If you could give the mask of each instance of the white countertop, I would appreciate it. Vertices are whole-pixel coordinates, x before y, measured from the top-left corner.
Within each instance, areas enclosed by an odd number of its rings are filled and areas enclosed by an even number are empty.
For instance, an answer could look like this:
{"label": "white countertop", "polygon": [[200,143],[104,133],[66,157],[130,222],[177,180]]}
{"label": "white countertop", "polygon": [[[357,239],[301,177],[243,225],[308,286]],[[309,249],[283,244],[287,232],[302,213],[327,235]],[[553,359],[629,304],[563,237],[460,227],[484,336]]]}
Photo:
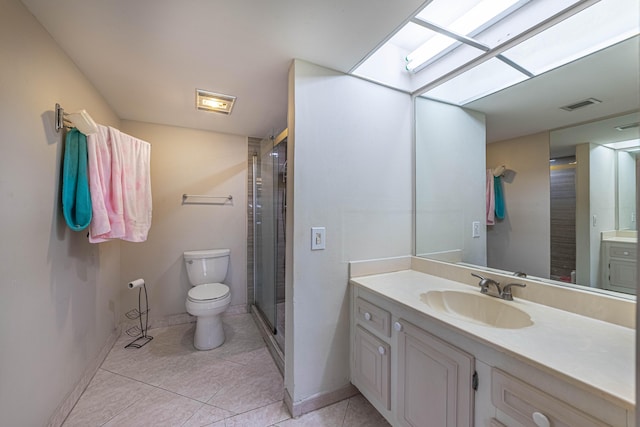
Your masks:
{"label": "white countertop", "polygon": [[456,332],[519,358],[579,385],[585,385],[609,396],[630,408],[635,407],[635,330],[535,303],[514,297],[514,301],[505,303],[517,307],[530,315],[534,325],[519,329],[501,329],[474,323],[433,309],[421,301],[420,295],[431,290],[458,290],[479,293],[479,289],[443,278],[410,270],[352,278],[351,282],[384,297],[436,319],[448,326]]}
{"label": "white countertop", "polygon": [[617,237],[611,237],[603,238],[602,241],[605,242],[613,242],[626,243],[630,243],[637,244],[637,238],[633,237],[621,237],[615,236]]}

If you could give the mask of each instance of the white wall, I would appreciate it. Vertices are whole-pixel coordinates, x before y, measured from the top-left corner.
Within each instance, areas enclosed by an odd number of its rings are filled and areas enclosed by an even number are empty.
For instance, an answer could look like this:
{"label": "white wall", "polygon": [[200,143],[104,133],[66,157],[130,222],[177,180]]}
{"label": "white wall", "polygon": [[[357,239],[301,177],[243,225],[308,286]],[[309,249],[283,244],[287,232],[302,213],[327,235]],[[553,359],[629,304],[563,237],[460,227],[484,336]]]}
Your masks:
{"label": "white wall", "polygon": [[53,127],[53,108],[58,101],[68,112],[84,108],[100,123],[119,127],[119,120],[103,99],[48,34],[18,0],[0,0],[0,50],[2,64],[0,71],[0,228],[0,426],[43,426],[95,359],[113,331],[121,310],[118,299],[120,252],[118,243],[88,244],[85,232],[72,232],[66,226],[61,211],[61,166],[64,143]]}
{"label": "white wall", "polygon": [[615,151],[600,145],[588,143],[576,145],[576,158],[577,162],[576,179],[576,202],[577,206],[576,223],[576,230],[577,238],[576,243],[577,283],[588,285],[592,287],[601,287],[600,278],[601,232],[615,229],[616,224],[615,211],[615,197],[616,188],[615,165]]}
{"label": "white wall", "polygon": [[[125,283],[139,277],[144,277],[150,295],[151,319],[156,320],[185,312],[186,295],[190,288],[182,255],[184,251],[214,248],[231,248],[230,265],[225,283],[231,287],[231,306],[246,306],[247,226],[247,138],[239,136],[131,121],[123,121],[121,130],[151,143],[151,169],[153,204],[153,215],[152,224],[147,241],[142,243],[122,242],[121,282]],[[191,194],[224,196],[233,195],[233,202],[221,204],[182,204],[183,193]],[[123,297],[128,309],[137,306],[137,293],[122,288]]]}
{"label": "white wall", "polygon": [[590,185],[589,189],[590,195],[590,217],[591,221],[590,234],[591,243],[590,260],[590,281],[584,283],[590,283],[592,287],[601,287],[600,280],[601,276],[601,232],[616,229],[616,155],[615,150],[596,144],[590,144]]}
{"label": "white wall", "polygon": [[635,203],[636,187],[635,164],[635,158],[634,153],[619,151],[617,154],[617,193],[618,221],[617,230],[637,230],[637,225]]}
{"label": "white wall", "polygon": [[502,180],[506,211],[504,220],[496,220],[496,225],[488,226],[487,241],[487,266],[510,271],[523,271],[529,275],[548,278],[550,274],[550,184],[549,161],[549,132],[544,132],[514,139],[487,144],[487,168],[493,168],[499,165],[505,165],[508,170]]}
{"label": "white wall", "polygon": [[[453,251],[461,251],[461,257],[458,261],[481,265],[486,265],[485,200],[485,183],[486,177],[484,165],[486,141],[485,118],[483,114],[446,104],[422,98],[417,98],[415,115],[416,141],[416,254],[421,255]],[[480,223],[480,238],[472,238],[472,224],[475,220]]]}
{"label": "white wall", "polygon": [[[301,61],[295,61],[290,72],[290,101],[288,155],[289,172],[294,178],[289,181],[288,218],[293,218],[287,237],[287,332],[285,385],[294,402],[299,402],[317,394],[334,391],[349,384],[349,342],[348,261],[405,255],[412,253],[412,181],[411,100],[409,96],[362,80]],[[326,226],[326,250],[310,251],[311,226]]]}

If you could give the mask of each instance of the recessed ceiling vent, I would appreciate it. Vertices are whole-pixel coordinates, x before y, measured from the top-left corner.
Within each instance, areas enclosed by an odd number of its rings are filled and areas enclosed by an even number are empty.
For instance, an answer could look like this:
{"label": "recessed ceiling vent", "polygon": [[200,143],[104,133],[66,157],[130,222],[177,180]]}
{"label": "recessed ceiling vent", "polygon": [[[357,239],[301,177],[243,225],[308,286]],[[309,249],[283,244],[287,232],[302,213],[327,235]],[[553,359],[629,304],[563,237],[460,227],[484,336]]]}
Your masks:
{"label": "recessed ceiling vent", "polygon": [[573,111],[592,105],[597,104],[603,102],[599,100],[594,98],[589,98],[584,100],[583,100],[561,107],[560,108],[567,111]]}
{"label": "recessed ceiling vent", "polygon": [[638,128],[640,125],[639,121],[634,123],[626,124],[627,125],[616,126],[615,129],[619,131],[623,131],[631,129]]}

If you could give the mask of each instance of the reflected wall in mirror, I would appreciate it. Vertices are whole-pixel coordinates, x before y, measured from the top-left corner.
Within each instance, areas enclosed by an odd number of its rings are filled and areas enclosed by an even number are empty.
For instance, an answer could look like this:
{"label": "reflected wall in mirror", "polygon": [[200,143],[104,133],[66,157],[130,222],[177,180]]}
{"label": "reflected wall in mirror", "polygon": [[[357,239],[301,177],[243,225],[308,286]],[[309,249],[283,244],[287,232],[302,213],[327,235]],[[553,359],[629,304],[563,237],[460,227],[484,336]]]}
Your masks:
{"label": "reflected wall in mirror", "polygon": [[[635,293],[636,232],[635,189],[636,154],[630,149],[607,144],[640,138],[638,130],[640,90],[638,59],[638,35],[630,39],[527,81],[461,107],[433,107],[437,102],[417,97],[416,102],[416,255],[510,272],[523,271],[531,277],[582,288],[619,292],[621,296]],[[503,165],[506,169],[498,181],[504,197],[505,217],[492,225],[486,225],[486,193],[487,171]],[[465,115],[486,122],[486,139],[472,135],[473,123],[459,119]],[[570,112],[560,107],[588,98],[595,98],[601,102]],[[435,119],[434,109],[458,109],[457,118]],[[473,238],[473,223],[478,221],[482,224],[480,236]],[[487,151],[479,154],[478,145]]]}

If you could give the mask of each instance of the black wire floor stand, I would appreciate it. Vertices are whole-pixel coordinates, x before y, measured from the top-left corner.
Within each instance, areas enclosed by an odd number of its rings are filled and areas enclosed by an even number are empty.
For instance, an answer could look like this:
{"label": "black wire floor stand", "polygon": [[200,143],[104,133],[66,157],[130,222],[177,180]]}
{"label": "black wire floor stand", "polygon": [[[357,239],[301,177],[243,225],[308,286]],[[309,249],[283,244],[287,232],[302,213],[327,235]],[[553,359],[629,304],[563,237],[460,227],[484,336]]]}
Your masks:
{"label": "black wire floor stand", "polygon": [[[132,309],[124,315],[131,320],[139,319],[140,326],[134,326],[126,330],[127,335],[136,338],[123,348],[141,348],[153,339],[153,337],[147,334],[148,328],[148,316],[149,310],[148,297],[146,287],[146,283],[143,286],[139,288],[138,309]],[[142,292],[144,289],[145,305],[145,310],[142,309]],[[144,316],[144,322],[142,321]]]}

